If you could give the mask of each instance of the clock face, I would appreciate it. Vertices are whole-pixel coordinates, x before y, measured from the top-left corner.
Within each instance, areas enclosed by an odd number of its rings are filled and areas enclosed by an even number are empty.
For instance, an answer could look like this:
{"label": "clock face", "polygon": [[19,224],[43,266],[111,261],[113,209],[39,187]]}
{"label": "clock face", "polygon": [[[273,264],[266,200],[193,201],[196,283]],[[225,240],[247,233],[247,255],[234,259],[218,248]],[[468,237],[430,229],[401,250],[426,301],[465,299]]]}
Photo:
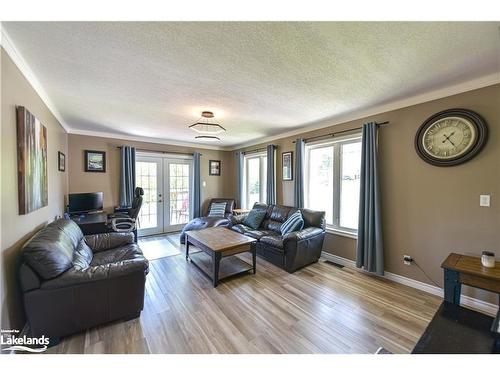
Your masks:
{"label": "clock face", "polygon": [[456,108],[442,111],[431,116],[421,125],[416,134],[415,139],[415,146],[417,154],[426,162],[433,165],[445,167],[457,165],[465,162],[469,160],[479,153],[486,143],[487,139],[487,126],[485,121],[479,114],[467,109]]}
{"label": "clock face", "polygon": [[475,126],[467,119],[460,117],[445,117],[430,124],[424,133],[421,139],[422,143],[422,149],[432,157],[442,160],[449,160],[458,158],[467,153],[473,146],[476,142],[477,138],[477,134]]}

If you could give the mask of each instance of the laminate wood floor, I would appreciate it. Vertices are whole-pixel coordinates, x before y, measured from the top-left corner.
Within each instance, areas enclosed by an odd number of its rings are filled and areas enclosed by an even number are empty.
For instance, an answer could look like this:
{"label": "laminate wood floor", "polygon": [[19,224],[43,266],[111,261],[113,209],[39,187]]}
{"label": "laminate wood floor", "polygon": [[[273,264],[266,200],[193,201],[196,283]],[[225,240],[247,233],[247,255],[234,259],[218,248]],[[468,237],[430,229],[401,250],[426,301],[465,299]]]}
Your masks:
{"label": "laminate wood floor", "polygon": [[138,244],[141,248],[144,255],[149,261],[154,260],[161,258],[180,254],[181,250],[179,246],[179,233],[172,234],[168,234],[150,236],[139,238]]}
{"label": "laminate wood floor", "polygon": [[[414,346],[437,310],[442,299],[435,296],[380,278],[372,276],[347,268],[338,268],[322,260],[293,274],[287,273],[258,257],[257,275],[246,275],[224,281],[216,288],[212,288],[211,281],[181,255],[152,260],[146,286],[145,306],[140,318],[129,321],[107,324],[61,340],[60,344],[49,349],[47,353],[373,353],[381,346],[394,353],[409,353]],[[241,254],[242,259],[250,261],[250,257]]]}

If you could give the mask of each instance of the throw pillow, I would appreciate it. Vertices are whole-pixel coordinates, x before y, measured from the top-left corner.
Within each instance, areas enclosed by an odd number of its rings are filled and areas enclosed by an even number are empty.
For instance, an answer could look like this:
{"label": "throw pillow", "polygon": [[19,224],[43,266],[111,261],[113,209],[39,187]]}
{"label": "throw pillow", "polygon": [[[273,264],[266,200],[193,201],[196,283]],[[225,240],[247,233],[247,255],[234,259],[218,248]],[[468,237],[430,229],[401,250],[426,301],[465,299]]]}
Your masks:
{"label": "throw pillow", "polygon": [[302,229],[304,225],[304,221],[303,219],[300,211],[296,211],[296,212],[289,216],[287,220],[280,225],[280,231],[282,235],[285,235],[291,232],[300,230]]}
{"label": "throw pillow", "polygon": [[208,216],[211,217],[223,217],[225,216],[226,202],[215,202],[211,204],[210,209]]}
{"label": "throw pillow", "polygon": [[266,211],[262,210],[254,209],[252,209],[245,218],[243,222],[243,224],[254,229],[258,229],[264,218],[266,214]]}

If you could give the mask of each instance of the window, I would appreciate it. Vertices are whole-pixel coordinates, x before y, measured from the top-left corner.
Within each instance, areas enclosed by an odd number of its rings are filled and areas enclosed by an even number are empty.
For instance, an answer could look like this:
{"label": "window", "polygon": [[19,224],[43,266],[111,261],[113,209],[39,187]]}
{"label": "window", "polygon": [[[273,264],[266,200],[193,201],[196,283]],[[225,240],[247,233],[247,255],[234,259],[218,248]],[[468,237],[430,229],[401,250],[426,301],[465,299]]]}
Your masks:
{"label": "window", "polygon": [[244,160],[244,180],[243,185],[244,189],[243,196],[244,198],[243,207],[250,209],[257,202],[266,202],[266,193],[267,159],[266,154],[258,153],[260,154],[255,154],[245,155]]}
{"label": "window", "polygon": [[306,207],[316,210],[326,211],[326,221],[329,228],[353,234],[357,234],[358,224],[358,214],[360,183],[361,155],[361,136],[357,135],[331,141],[311,144],[306,145],[305,171],[306,175],[305,192]]}

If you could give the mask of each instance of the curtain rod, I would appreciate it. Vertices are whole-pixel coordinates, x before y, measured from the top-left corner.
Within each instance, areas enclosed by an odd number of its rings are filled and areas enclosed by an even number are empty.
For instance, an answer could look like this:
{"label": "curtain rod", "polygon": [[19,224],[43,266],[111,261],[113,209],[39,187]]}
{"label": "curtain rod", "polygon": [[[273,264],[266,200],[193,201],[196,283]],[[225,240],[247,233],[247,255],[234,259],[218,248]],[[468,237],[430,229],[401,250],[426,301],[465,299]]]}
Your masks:
{"label": "curtain rod", "polygon": [[[360,130],[363,128],[361,127],[356,127],[358,128],[354,128],[340,131],[336,132],[329,133],[322,135],[312,137],[303,139],[305,142],[310,141],[316,139],[329,137],[333,137],[339,134],[350,132],[352,132],[356,130]],[[389,124],[389,121],[384,121],[386,122],[376,123],[377,126],[383,126]],[[296,141],[291,142],[294,143],[296,143]]]}
{"label": "curtain rod", "polygon": [[265,151],[268,149],[264,148],[259,148],[257,149],[245,151],[241,152],[244,154],[247,154],[259,152]]}
{"label": "curtain rod", "polygon": [[[170,154],[187,155],[193,155],[193,153],[183,152],[169,151],[153,150],[137,148],[135,149],[140,152],[148,152],[166,154]],[[121,146],[117,146],[117,149],[121,149],[123,147]],[[200,156],[202,155],[200,152]]]}

